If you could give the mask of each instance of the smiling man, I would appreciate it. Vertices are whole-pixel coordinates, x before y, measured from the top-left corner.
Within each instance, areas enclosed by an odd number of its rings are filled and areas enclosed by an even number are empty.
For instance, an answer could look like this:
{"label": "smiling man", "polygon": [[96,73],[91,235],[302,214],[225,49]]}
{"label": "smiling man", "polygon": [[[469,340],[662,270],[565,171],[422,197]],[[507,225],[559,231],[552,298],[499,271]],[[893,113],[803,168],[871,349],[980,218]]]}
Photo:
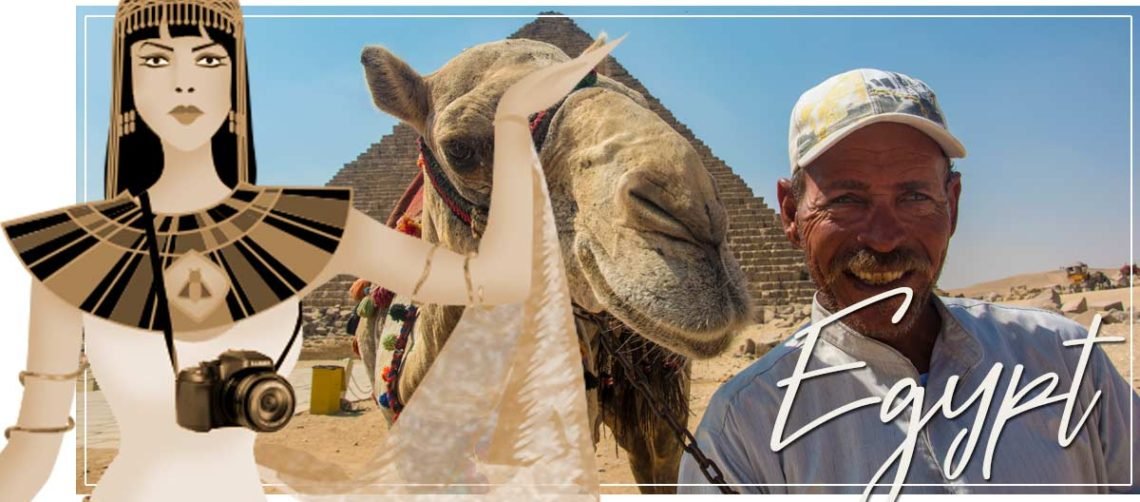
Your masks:
{"label": "smiling man", "polygon": [[[898,73],[861,68],[834,76],[803,94],[792,111],[789,140],[791,178],[780,180],[776,188],[786,237],[804,251],[809,272],[818,289],[813,301],[811,335],[791,338],[724,384],[713,397],[696,435],[698,444],[737,491],[769,493],[861,492],[870,484],[906,483],[905,492],[1129,492],[1134,467],[1130,457],[1130,411],[1138,411],[1132,390],[1098,347],[1082,326],[1048,312],[933,295],[956,226],[962,182],[950,159],[965,157],[964,146],[951,134],[932,90],[923,82]],[[686,455],[681,466],[679,492],[715,492],[694,457]],[[906,287],[914,296],[894,295],[832,321],[841,311],[879,294]],[[1007,400],[1038,405],[1007,411]],[[1072,388],[1072,404],[1057,395]],[[905,306],[905,314],[894,323],[892,317]]]}

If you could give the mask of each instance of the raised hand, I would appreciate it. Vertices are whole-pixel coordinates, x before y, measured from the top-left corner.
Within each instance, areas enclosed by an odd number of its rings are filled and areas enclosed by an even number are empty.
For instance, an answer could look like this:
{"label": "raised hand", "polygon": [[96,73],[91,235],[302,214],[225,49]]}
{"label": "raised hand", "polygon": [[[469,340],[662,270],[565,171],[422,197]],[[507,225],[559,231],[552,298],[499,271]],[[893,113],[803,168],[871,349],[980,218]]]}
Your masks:
{"label": "raised hand", "polygon": [[563,98],[594,68],[625,38],[624,36],[604,45],[585,52],[571,60],[551,65],[535,71],[522,78],[511,86],[500,99],[495,117],[523,117],[550,107]]}

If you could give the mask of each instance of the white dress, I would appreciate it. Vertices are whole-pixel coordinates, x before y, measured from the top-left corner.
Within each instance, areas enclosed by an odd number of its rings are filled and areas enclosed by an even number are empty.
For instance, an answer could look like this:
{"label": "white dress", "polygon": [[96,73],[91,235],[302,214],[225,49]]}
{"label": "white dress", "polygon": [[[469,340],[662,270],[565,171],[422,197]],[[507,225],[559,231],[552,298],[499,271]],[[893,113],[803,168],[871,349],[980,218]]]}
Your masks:
{"label": "white dress", "polygon": [[[92,501],[265,500],[254,456],[255,431],[239,427],[222,428],[200,433],[181,428],[175,418],[175,379],[161,333],[133,329],[85,314],[86,348],[91,368],[112,411],[120,431],[119,452],[97,484],[92,496]],[[298,300],[293,299],[237,323],[223,333],[211,339],[198,342],[175,341],[180,367],[189,367],[201,361],[214,359],[228,349],[255,350],[277,360],[294,328]],[[298,338],[279,371],[286,376],[296,364],[302,344]]]}
{"label": "white dress", "polygon": [[[255,432],[242,427],[225,427],[201,433],[182,428],[176,420],[175,377],[166,348],[159,299],[155,293],[146,220],[140,204],[126,193],[116,198],[53,210],[4,223],[4,230],[17,255],[36,279],[67,303],[85,312],[83,319],[87,357],[120,430],[119,452],[93,492],[93,500],[265,500],[254,453]],[[169,316],[180,370],[214,359],[227,350],[254,350],[278,361],[296,326],[299,298],[320,280],[338,245],[351,208],[351,189],[266,187],[240,184],[228,198],[207,209],[187,214],[157,214],[153,222],[165,280]],[[302,344],[298,338],[279,371],[286,376],[298,359]]]}

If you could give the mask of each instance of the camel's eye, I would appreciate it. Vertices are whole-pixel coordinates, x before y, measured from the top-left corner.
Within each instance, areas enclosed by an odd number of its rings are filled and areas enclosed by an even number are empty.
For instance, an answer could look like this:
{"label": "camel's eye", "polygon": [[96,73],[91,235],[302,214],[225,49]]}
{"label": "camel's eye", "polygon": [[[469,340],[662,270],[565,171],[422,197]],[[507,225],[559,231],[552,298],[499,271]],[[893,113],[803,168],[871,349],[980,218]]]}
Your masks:
{"label": "camel's eye", "polygon": [[455,141],[457,142],[449,142],[445,147],[445,153],[453,162],[460,163],[464,163],[472,159],[474,155],[474,149],[466,143]]}

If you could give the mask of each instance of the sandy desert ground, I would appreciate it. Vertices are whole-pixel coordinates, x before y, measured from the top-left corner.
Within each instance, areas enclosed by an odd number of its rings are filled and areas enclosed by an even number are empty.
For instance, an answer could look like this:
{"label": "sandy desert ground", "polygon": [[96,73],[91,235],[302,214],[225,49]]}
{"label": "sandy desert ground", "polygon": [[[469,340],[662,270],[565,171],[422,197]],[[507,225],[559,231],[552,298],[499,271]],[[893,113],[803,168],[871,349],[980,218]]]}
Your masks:
{"label": "sandy desert ground", "polygon": [[[255,448],[259,461],[271,467],[279,463],[275,460],[285,449],[302,450],[329,463],[337,475],[350,474],[365,462],[386,435],[386,427],[382,416],[369,401],[357,403],[358,411],[331,416],[311,415],[307,413],[298,414],[285,430],[259,437]],[[693,362],[692,413],[689,422],[690,428],[695,428],[704,412],[709,398],[718,386],[755,360],[756,356],[742,354],[740,349],[746,339],[752,339],[762,348],[777,343],[790,335],[802,319],[803,311],[798,309],[794,315],[778,316],[769,311],[765,323],[752,326],[739,336],[730,349],[717,358]],[[609,432],[603,428],[603,437],[597,448],[596,456],[605,493],[637,493],[625,453],[617,448]],[[1017,287],[1030,288],[1045,288],[1062,280],[1061,272],[1049,272],[1022,275],[947,292],[953,295],[979,296],[994,292],[1007,296],[1007,292]],[[1129,379],[1130,371],[1131,324],[1125,323],[1102,325],[1101,336],[1125,336],[1126,343],[1100,344],[1121,373]],[[1087,326],[1096,312],[1094,307],[1121,300],[1126,313],[1130,307],[1129,288],[1061,295],[1063,304],[1083,296],[1092,308],[1086,313],[1068,316]],[[346,356],[349,349],[344,337],[315,344],[307,341],[305,357],[315,359],[333,359]],[[88,477],[95,483],[114,455],[114,450],[88,450]],[[1135,375],[1130,378],[1134,388],[1140,390],[1140,376]],[[82,478],[82,466],[77,466],[77,478]],[[1016,300],[1009,303],[1026,304],[1027,300]]]}

